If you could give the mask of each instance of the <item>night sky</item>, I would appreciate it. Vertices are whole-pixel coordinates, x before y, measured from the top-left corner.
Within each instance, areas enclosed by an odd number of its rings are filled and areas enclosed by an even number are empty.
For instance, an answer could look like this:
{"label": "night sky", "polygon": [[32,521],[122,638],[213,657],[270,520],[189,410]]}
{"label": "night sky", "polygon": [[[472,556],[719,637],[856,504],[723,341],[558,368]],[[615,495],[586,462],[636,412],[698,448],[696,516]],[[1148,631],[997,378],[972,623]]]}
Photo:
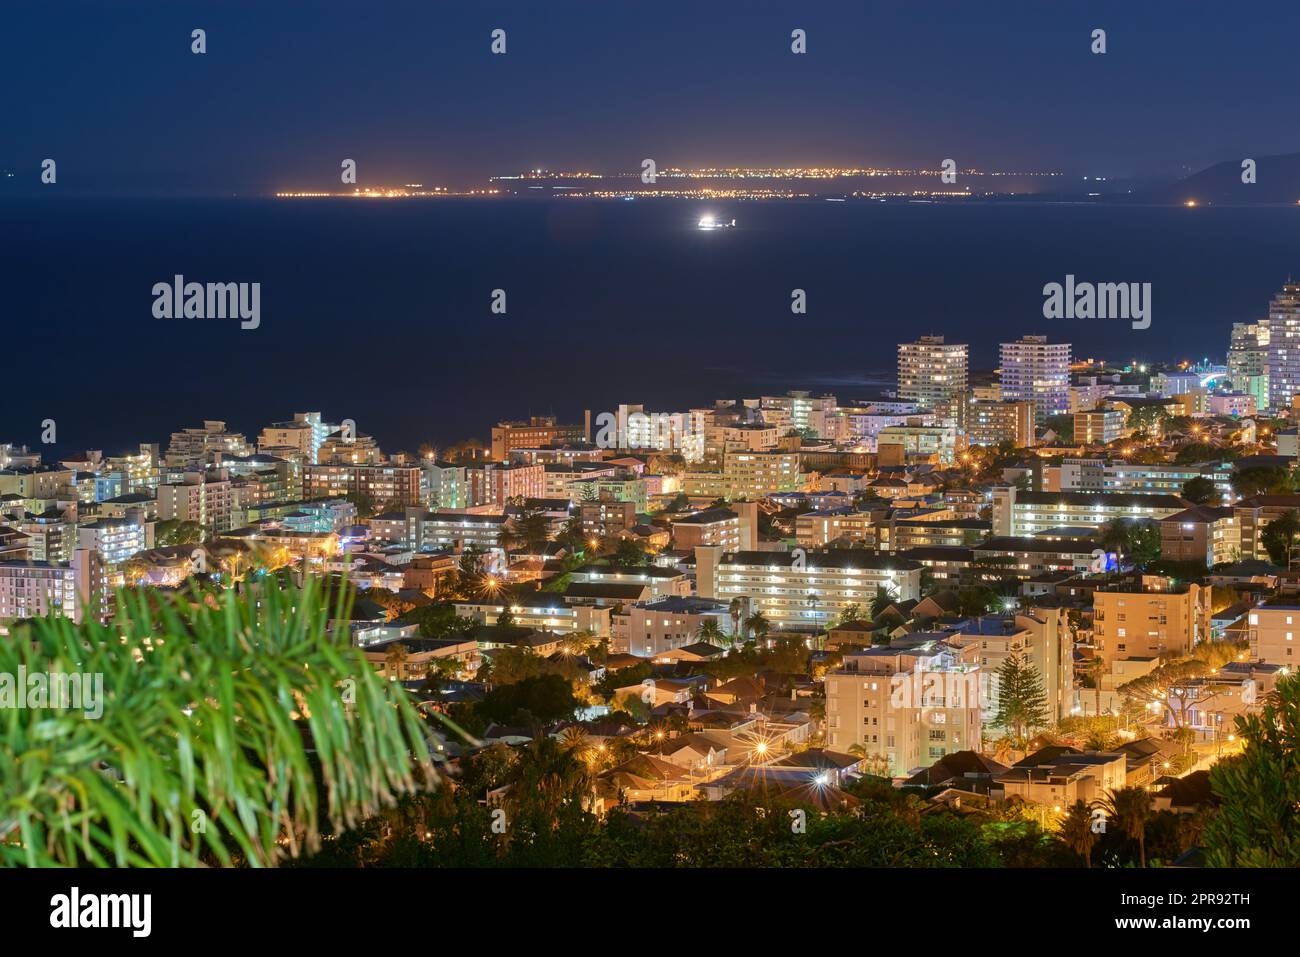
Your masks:
{"label": "night sky", "polygon": [[[636,169],[647,155],[662,165],[935,164],[944,156],[982,168],[1059,169],[1074,176],[1173,177],[1227,158],[1298,151],[1294,34],[1300,15],[1292,1],[1248,4],[1168,2],[804,3],[464,3],[416,2],[30,3],[9,1],[0,14],[0,165],[35,185],[43,157],[57,158],[61,190],[71,193],[249,193],[290,187],[337,188],[340,159],[358,159],[361,184],[478,185],[489,175],[527,168]],[[488,35],[496,26],[508,30],[508,54],[491,56]],[[1109,52],[1099,57],[1088,50],[1093,27],[1107,29]],[[789,52],[792,28],[808,31],[808,55]],[[207,30],[208,54],[190,53],[190,30]]]}

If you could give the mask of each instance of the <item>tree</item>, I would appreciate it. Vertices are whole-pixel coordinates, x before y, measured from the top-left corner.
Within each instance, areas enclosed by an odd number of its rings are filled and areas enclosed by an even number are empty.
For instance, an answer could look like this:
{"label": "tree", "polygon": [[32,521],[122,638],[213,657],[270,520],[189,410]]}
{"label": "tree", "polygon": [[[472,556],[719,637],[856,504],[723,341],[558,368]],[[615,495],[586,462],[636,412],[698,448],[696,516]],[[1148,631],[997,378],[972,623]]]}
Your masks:
{"label": "tree", "polygon": [[1025,741],[1032,731],[1047,724],[1047,702],[1040,675],[1036,667],[1029,663],[1026,656],[1013,654],[1008,656],[998,670],[998,705],[992,723],[1011,732],[1013,737],[1019,741]]}
{"label": "tree", "polygon": [[1218,762],[1210,769],[1210,785],[1222,804],[1206,830],[1205,840],[1209,867],[1300,867],[1300,675],[1279,678],[1275,692],[1264,702],[1258,713],[1236,717],[1236,732],[1245,743],[1241,753]]}
{"label": "tree", "polygon": [[1074,420],[1072,415],[1067,414],[1049,416],[1045,422],[1046,426],[1058,436],[1062,442],[1068,444],[1074,442]]}
{"label": "tree", "polygon": [[475,619],[456,615],[454,604],[432,604],[413,609],[402,616],[402,622],[417,624],[421,638],[436,639],[443,639],[466,634],[479,624]]}
{"label": "tree", "polygon": [[1287,469],[1279,466],[1255,466],[1235,471],[1232,480],[1233,489],[1240,497],[1247,497],[1261,493],[1290,494],[1293,490],[1292,475]]}
{"label": "tree", "polygon": [[1081,800],[1077,800],[1068,810],[1061,822],[1057,837],[1064,844],[1083,859],[1086,867],[1090,868],[1092,850],[1100,836],[1094,831],[1091,809]]}
{"label": "tree", "polygon": [[252,602],[229,590],[200,601],[195,593],[118,592],[113,622],[43,618],[22,626],[22,634],[0,644],[0,673],[103,675],[102,714],[90,721],[84,709],[44,705],[5,709],[5,743],[0,758],[0,864],[32,867],[268,865],[316,852],[324,832],[356,825],[408,794],[433,788],[439,777],[429,758],[432,743],[412,700],[400,685],[385,682],[361,652],[329,634],[329,621],[348,619],[349,593],[326,593],[312,578],[297,592],[281,591],[271,578]]}
{"label": "tree", "polygon": [[893,603],[895,599],[893,594],[883,586],[878,586],[870,603],[869,612],[872,620],[877,621]]}
{"label": "tree", "polygon": [[545,548],[550,538],[550,526],[547,517],[541,510],[534,508],[528,508],[517,518],[517,526],[522,537],[530,552],[535,553],[541,553]]}
{"label": "tree", "polygon": [[1197,476],[1184,483],[1182,490],[1182,497],[1196,505],[1205,505],[1217,500],[1219,496],[1213,482],[1204,476]]}
{"label": "tree", "polygon": [[767,635],[770,629],[770,624],[760,609],[747,617],[744,622],[744,626],[746,633],[759,640]]}
{"label": "tree", "polygon": [[579,704],[572,692],[571,683],[560,675],[542,674],[512,683],[493,687],[476,707],[483,716],[499,723],[533,723],[548,724],[571,716]]}
{"label": "tree", "polygon": [[721,647],[726,647],[732,643],[731,637],[724,633],[715,619],[707,618],[702,622],[697,631],[696,636],[700,641],[705,642]]}
{"label": "tree", "polygon": [[1270,522],[1263,530],[1261,540],[1273,564],[1285,567],[1289,565],[1291,551],[1300,532],[1300,514],[1295,510],[1289,510]]}
{"label": "tree", "polygon": [[388,647],[385,656],[385,676],[390,680],[405,680],[405,666],[409,656],[407,648],[400,642],[395,642]]}
{"label": "tree", "polygon": [[733,635],[740,635],[742,620],[745,614],[746,603],[744,599],[736,597],[729,602],[728,613],[733,622]]}
{"label": "tree", "polygon": [[639,543],[632,539],[625,539],[619,541],[612,560],[615,565],[626,568],[634,568],[648,564],[649,556]]}
{"label": "tree", "polygon": [[1195,656],[1161,665],[1141,677],[1119,686],[1118,691],[1143,711],[1153,710],[1163,718],[1161,722],[1176,730],[1189,726],[1193,709],[1205,710],[1212,700],[1222,694],[1222,690],[1209,690],[1210,686],[1200,689],[1202,693],[1198,696],[1187,693],[1191,683],[1215,671],[1247,648],[1244,642],[1217,641],[1198,646]]}
{"label": "tree", "polygon": [[1152,795],[1145,789],[1138,786],[1107,790],[1105,796],[1094,802],[1093,807],[1103,810],[1107,823],[1114,823],[1131,840],[1136,840],[1139,845],[1140,867],[1146,868],[1146,851],[1145,838],[1146,826],[1152,815]]}
{"label": "tree", "polygon": [[1159,527],[1152,521],[1146,519],[1134,521],[1117,517],[1102,528],[1101,545],[1106,551],[1114,551],[1128,558],[1135,566],[1144,567],[1159,558],[1161,547]]}
{"label": "tree", "polygon": [[169,519],[157,523],[155,527],[155,545],[159,547],[188,544],[196,544],[202,542],[204,530],[203,526],[196,522],[176,519]]}

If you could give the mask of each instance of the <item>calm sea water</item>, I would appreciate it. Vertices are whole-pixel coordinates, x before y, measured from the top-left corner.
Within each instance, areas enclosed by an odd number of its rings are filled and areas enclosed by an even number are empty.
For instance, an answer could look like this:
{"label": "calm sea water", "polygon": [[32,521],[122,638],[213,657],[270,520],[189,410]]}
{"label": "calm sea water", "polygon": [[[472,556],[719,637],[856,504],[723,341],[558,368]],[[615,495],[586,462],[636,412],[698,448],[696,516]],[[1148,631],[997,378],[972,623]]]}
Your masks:
{"label": "calm sea water", "polygon": [[[497,418],[554,412],[567,419],[629,401],[675,410],[721,398],[806,387],[851,398],[873,395],[891,375],[897,341],[930,332],[971,343],[974,368],[993,368],[999,342],[1031,332],[1069,340],[1083,356],[1223,359],[1231,322],[1258,319],[1287,273],[1300,274],[1300,209],[1099,207],[1031,204],[761,203],[415,200],[36,200],[0,203],[0,442],[37,443],[42,419],[56,419],[61,451],[101,448],[111,452],[214,417],[250,433],[297,410],[320,409],[333,421],[351,417],[388,450],[483,435]],[[1042,286],[1069,273],[1082,280],[1153,283],[1153,325],[1141,332],[1120,321],[1042,319]],[[179,273],[192,281],[261,282],[261,328],[243,332],[234,321],[154,319],[151,287]],[[703,233],[694,224],[706,212],[737,221],[737,228]],[[789,299],[794,288],[807,290],[808,314],[792,316]],[[507,314],[490,313],[491,293],[506,290]]]}

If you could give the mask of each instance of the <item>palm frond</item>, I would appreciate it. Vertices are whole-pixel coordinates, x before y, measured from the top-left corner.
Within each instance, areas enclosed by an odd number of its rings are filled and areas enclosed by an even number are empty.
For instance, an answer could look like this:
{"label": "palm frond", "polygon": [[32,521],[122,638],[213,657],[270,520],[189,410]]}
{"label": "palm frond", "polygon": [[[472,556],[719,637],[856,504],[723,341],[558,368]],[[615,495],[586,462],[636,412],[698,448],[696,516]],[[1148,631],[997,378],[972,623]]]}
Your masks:
{"label": "palm frond", "polygon": [[[112,624],[54,618],[37,620],[0,644],[0,681],[28,676],[13,701],[0,700],[0,865],[189,866],[203,863],[267,865],[317,849],[322,828],[338,831],[435,782],[427,730],[401,685],[383,680],[358,650],[328,633],[330,618],[347,620],[348,592],[328,593],[310,580],[300,591],[282,591],[268,578],[251,599],[228,591],[218,596],[164,596],[142,591],[121,591]],[[27,694],[33,676],[83,676],[82,700],[45,701]]]}

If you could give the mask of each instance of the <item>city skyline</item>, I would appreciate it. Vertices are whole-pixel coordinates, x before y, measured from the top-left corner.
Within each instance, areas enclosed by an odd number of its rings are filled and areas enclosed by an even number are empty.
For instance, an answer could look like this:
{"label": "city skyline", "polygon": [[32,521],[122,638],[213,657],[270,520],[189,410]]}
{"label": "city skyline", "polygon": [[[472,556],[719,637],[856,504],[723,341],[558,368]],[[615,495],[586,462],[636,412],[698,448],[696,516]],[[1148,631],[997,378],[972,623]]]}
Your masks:
{"label": "city skyline", "polygon": [[[692,945],[717,946],[737,897],[664,891],[663,871],[716,870],[747,899],[844,909],[819,884],[859,888],[852,871],[888,871],[898,891],[1000,915],[992,943],[1078,931],[1237,930],[1286,925],[1279,877],[1300,862],[1300,331],[1300,136],[1290,124],[1295,11],[1275,0],[1244,9],[1161,0],[661,5],[524,2],[57,0],[9,5],[0,22],[0,683],[0,859],[16,930],[91,929],[178,944],[192,939],[196,900],[218,914],[247,909],[248,880],[207,875],[253,869],[297,918],[290,942],[377,940],[373,921],[319,913],[328,893],[373,899],[417,870],[456,875],[439,917],[509,911],[517,925],[607,947],[608,905],[641,897]],[[509,882],[545,869],[612,879],[575,910]],[[849,908],[849,935],[875,925]]]}

